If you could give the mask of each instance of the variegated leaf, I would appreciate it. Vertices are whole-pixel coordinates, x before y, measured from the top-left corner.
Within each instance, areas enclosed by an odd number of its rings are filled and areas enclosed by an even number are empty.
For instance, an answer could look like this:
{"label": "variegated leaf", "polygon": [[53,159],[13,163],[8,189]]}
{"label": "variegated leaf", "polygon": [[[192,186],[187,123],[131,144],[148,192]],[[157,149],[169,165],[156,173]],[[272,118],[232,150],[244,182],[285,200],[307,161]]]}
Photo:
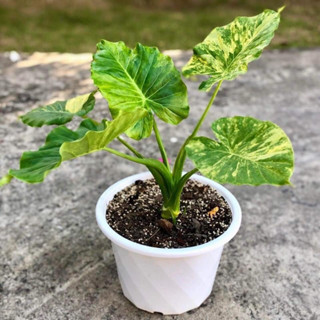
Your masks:
{"label": "variegated leaf", "polygon": [[36,151],[32,151],[24,152],[20,160],[20,169],[16,170],[13,169],[9,170],[9,174],[3,177],[0,181],[0,186],[9,183],[12,177],[30,183],[41,183],[50,171],[60,166],[61,162],[101,150],[116,137],[130,127],[141,118],[145,116],[146,110],[140,109],[133,113],[125,112],[118,118],[109,122],[103,121],[102,123],[98,123],[91,119],[87,119],[82,122],[77,130],[73,131],[64,126],[60,126],[52,130],[49,134],[46,139],[45,145],[40,148]]}
{"label": "variegated leaf", "polygon": [[76,131],[73,131],[64,126],[60,126],[52,130],[47,136],[45,144],[36,151],[30,151],[24,152],[20,160],[20,169],[17,170],[13,169],[9,170],[9,176],[14,177],[20,180],[30,183],[41,183],[50,171],[60,166],[62,161],[60,153],[60,149],[63,144],[68,141],[73,141],[81,138],[90,130],[102,130],[106,127],[104,123],[99,124],[90,119],[87,119],[82,121],[79,127]]}
{"label": "variegated leaf", "polygon": [[196,45],[193,50],[193,55],[189,62],[183,69],[184,76],[199,75],[209,75],[210,78],[202,82],[199,89],[208,91],[217,82],[221,80],[232,80],[239,75],[247,72],[248,63],[260,57],[263,49],[270,43],[279,24],[281,8],[278,12],[271,10],[266,10],[262,13],[253,17],[238,17],[231,23],[225,26],[216,28],[207,36],[203,42]]}
{"label": "variegated leaf", "polygon": [[112,121],[108,122],[107,127],[102,131],[92,131],[88,132],[84,135],[82,139],[70,142],[66,142],[61,146],[60,151],[61,156],[63,161],[68,160],[84,155],[97,151],[102,150],[106,146],[114,139],[129,128],[133,126],[140,119],[144,117],[147,111],[141,108],[136,110],[134,112],[130,112],[122,111],[117,118]]}
{"label": "variegated leaf", "polygon": [[222,118],[216,121],[212,125],[212,129],[219,140],[217,141],[204,137],[193,138],[186,148],[187,154],[202,174],[220,183],[228,183],[238,185],[244,184],[257,186],[262,184],[281,185],[290,184],[289,180],[293,172],[294,160],[292,145],[289,139],[280,127],[271,122],[258,120],[250,117],[241,117],[237,116],[232,118]]}
{"label": "variegated leaf", "polygon": [[40,127],[44,125],[61,125],[71,121],[74,115],[83,116],[90,112],[94,107],[95,103],[94,92],[76,97],[65,101],[57,101],[51,104],[44,106],[42,106],[32,110],[25,115],[21,116],[21,120],[26,124],[33,127]]}
{"label": "variegated leaf", "polygon": [[145,117],[126,132],[131,137],[138,140],[147,137],[151,134],[153,123],[153,112],[162,120],[171,124],[177,124],[188,116],[189,108],[188,104],[186,87],[182,80],[179,71],[175,68],[171,58],[159,52],[157,48],[144,46],[138,43],[133,50],[129,48],[122,42],[111,42],[103,40],[97,46],[97,51],[94,56],[91,68],[92,72],[92,78],[102,94],[107,99],[112,116],[116,118],[121,110],[133,111],[137,108],[145,108],[148,112]]}

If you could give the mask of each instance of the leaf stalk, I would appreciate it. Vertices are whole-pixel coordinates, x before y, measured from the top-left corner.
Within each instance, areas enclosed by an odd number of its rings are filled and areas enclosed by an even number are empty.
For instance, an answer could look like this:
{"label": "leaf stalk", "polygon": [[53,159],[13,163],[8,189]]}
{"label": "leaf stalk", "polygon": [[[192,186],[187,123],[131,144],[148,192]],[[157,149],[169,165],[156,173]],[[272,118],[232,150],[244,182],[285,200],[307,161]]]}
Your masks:
{"label": "leaf stalk", "polygon": [[191,134],[185,141],[181,147],[178,154],[174,165],[173,172],[173,180],[175,181],[179,180],[182,174],[183,168],[186,158],[186,153],[185,148],[191,139],[195,137],[210,109],[213,104],[219,90],[223,81],[224,80],[220,80],[217,85],[206,108],[203,113],[198,122],[195,128]]}
{"label": "leaf stalk", "polygon": [[162,158],[164,164],[170,171],[170,167],[166,151],[162,141],[160,133],[155,119],[153,119],[153,130],[154,128],[155,135],[157,142]]}

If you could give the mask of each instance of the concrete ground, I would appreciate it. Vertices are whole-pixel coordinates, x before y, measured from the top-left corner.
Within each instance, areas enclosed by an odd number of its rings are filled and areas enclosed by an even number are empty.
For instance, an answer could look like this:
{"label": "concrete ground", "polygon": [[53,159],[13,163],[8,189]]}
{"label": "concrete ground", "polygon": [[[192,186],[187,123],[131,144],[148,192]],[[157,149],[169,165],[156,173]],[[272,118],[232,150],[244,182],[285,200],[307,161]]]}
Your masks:
{"label": "concrete ground", "polygon": [[[320,319],[319,277],[320,255],[319,231],[320,149],[320,49],[313,50],[270,51],[263,54],[260,60],[250,64],[249,72],[232,82],[225,82],[210,115],[204,124],[201,133],[210,136],[210,122],[221,116],[247,115],[275,122],[285,130],[292,140],[295,151],[296,167],[293,178],[294,188],[264,186],[256,188],[229,186],[243,208],[243,222],[239,233],[225,248],[212,294],[200,308],[180,316],[152,315],[137,309],[122,296],[110,244],[97,227],[94,214],[95,204],[100,194],[111,184],[122,178],[146,169],[103,152],[64,163],[61,168],[51,173],[43,184],[30,186],[16,180],[0,191],[0,320],[17,319],[118,319],[217,319],[221,320],[246,319],[281,320],[292,319]],[[36,150],[42,143],[49,128],[27,128],[16,117],[35,107],[52,100],[68,98],[92,90],[89,68],[90,55],[48,54],[33,54],[13,63],[5,53],[0,58],[0,175],[4,175],[9,167],[17,168],[20,155],[24,150]],[[192,129],[209,98],[207,94],[197,90],[198,83],[188,82],[191,115],[178,128],[161,123],[160,127],[170,157],[174,158],[183,139]],[[159,154],[152,138],[135,144],[144,153],[157,158]],[[186,61],[189,53],[175,51],[170,53],[180,68]],[[106,115],[106,103],[99,98],[94,117],[98,119]]]}

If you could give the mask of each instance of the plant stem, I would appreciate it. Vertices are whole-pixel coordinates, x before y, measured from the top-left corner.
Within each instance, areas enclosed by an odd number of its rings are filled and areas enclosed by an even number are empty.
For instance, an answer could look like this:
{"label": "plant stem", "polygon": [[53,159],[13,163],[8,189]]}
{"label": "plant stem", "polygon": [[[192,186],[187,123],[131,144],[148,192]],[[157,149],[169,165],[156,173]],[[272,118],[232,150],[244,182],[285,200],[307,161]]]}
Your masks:
{"label": "plant stem", "polygon": [[[157,182],[162,192],[163,198],[166,199],[170,196],[169,192],[171,192],[168,190],[171,190],[171,185],[165,177],[157,168],[151,166],[146,164],[146,166],[149,170]],[[122,143],[125,146],[138,157],[138,158],[145,159],[136,149],[123,139],[119,137],[118,136],[118,141]],[[171,172],[170,174],[170,180],[171,178]],[[153,160],[156,161],[158,160]]]}
{"label": "plant stem", "polygon": [[169,169],[161,162],[159,160],[147,158],[140,158],[131,156],[108,147],[105,147],[102,149],[118,156],[128,160],[134,162],[145,165],[147,167],[158,183],[163,195],[164,199],[168,199],[170,195],[173,186],[172,175]]}
{"label": "plant stem", "polygon": [[126,141],[119,136],[118,135],[117,140],[125,146],[133,153],[139,158],[144,158],[142,154],[138,152],[135,148]]}
{"label": "plant stem", "polygon": [[215,99],[218,92],[223,81],[224,80],[220,80],[217,85],[217,86],[214,91],[212,96],[206,108],[198,122],[195,128],[192,133],[187,140],[192,140],[190,139],[194,138],[202,124],[208,113]]}
{"label": "plant stem", "polygon": [[128,160],[131,161],[141,164],[148,165],[150,165],[148,161],[148,159],[134,157],[121,152],[114,149],[108,147],[104,147],[103,150],[107,151],[118,156]]}
{"label": "plant stem", "polygon": [[197,124],[195,128],[191,134],[185,141],[181,147],[178,154],[174,165],[173,174],[174,181],[177,181],[181,177],[184,164],[186,157],[186,153],[185,148],[186,146],[192,138],[194,138],[202,124],[208,113],[213,103],[218,92],[223,81],[224,80],[220,80],[212,95],[212,96],[207,106]]}
{"label": "plant stem", "polygon": [[185,177],[187,179],[191,178],[191,176],[199,171],[199,169],[195,168],[185,174],[183,177]]}
{"label": "plant stem", "polygon": [[158,145],[162,158],[164,164],[170,171],[170,168],[166,151],[161,138],[160,133],[157,126],[156,121],[157,120],[153,119],[153,127],[155,134]]}
{"label": "plant stem", "polygon": [[180,179],[175,185],[172,193],[167,201],[164,201],[162,211],[162,218],[169,219],[171,218],[174,224],[176,223],[176,219],[180,213],[180,200],[182,192],[184,186],[188,180],[194,173],[198,172],[198,168],[195,168],[183,175]]}

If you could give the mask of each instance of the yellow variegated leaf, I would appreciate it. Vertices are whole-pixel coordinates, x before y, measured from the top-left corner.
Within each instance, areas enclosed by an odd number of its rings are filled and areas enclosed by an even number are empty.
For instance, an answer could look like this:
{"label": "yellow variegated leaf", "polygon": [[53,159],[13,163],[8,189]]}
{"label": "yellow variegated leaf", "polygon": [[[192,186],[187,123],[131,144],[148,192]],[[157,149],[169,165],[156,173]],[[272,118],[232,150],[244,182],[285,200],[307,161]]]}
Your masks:
{"label": "yellow variegated leaf", "polygon": [[187,154],[202,174],[220,183],[228,183],[238,185],[244,184],[257,186],[262,184],[281,185],[290,184],[290,178],[293,172],[294,160],[292,145],[289,139],[281,128],[271,122],[258,120],[250,117],[235,117],[231,118],[222,118],[216,121],[212,124],[212,128],[219,141],[212,140],[205,137],[193,138],[186,148]]}
{"label": "yellow variegated leaf", "polygon": [[92,93],[88,94],[86,94],[75,97],[68,100],[66,102],[65,106],[65,110],[71,113],[76,114],[81,110],[82,110],[84,105],[85,105],[92,95]]}
{"label": "yellow variegated leaf", "polygon": [[193,50],[193,55],[189,62],[183,69],[184,76],[199,75],[208,75],[211,77],[201,83],[200,89],[208,91],[217,82],[221,80],[232,80],[239,75],[247,72],[247,67],[248,63],[260,57],[263,49],[270,43],[279,24],[280,20],[280,13],[282,9],[277,12],[272,10],[266,10],[262,13],[253,17],[238,17],[231,23],[225,26],[216,28],[207,36],[203,42],[196,45]]}

